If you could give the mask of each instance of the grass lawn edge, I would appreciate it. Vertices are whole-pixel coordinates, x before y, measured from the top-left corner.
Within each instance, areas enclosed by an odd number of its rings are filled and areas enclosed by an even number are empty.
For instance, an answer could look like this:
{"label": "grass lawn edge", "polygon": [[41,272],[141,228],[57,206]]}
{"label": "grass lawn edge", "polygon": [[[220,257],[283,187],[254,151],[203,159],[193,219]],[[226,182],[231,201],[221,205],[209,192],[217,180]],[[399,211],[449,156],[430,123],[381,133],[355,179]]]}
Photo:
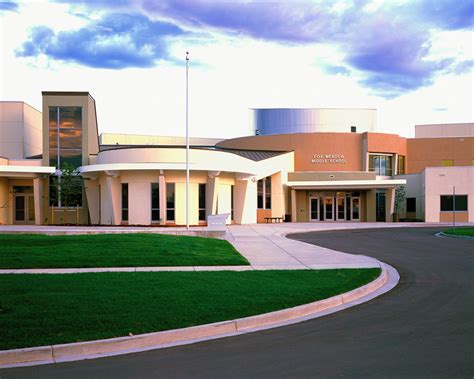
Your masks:
{"label": "grass lawn edge", "polygon": [[[134,347],[135,341],[145,338],[144,345],[156,345],[162,343],[176,343],[191,339],[231,332],[239,332],[243,330],[265,326],[271,328],[273,324],[280,324],[293,319],[303,317],[356,300],[382,287],[387,282],[387,272],[385,268],[378,268],[378,276],[373,276],[374,279],[358,287],[353,287],[349,291],[341,292],[329,297],[289,307],[278,309],[268,312],[202,324],[198,324],[155,332],[147,332],[129,336],[119,336],[89,340],[83,340],[79,342],[62,342],[10,349],[0,350],[0,366],[2,362],[2,354],[26,351],[39,350],[49,347],[54,348],[69,348],[82,350],[84,346],[93,346],[97,343],[99,351],[102,345],[111,346],[112,350],[117,350],[115,343],[119,345],[118,351],[124,349],[123,342],[128,340],[132,344],[130,348]],[[336,271],[334,270],[307,270],[311,271]],[[231,326],[231,331],[225,328]],[[359,270],[357,269],[345,269],[349,270]],[[362,270],[372,270],[370,269],[358,269]],[[150,341],[148,337],[153,337]]]}
{"label": "grass lawn edge", "polygon": [[467,238],[474,238],[474,227],[455,227],[457,228],[452,228],[446,229],[442,231],[442,234],[447,236]]}

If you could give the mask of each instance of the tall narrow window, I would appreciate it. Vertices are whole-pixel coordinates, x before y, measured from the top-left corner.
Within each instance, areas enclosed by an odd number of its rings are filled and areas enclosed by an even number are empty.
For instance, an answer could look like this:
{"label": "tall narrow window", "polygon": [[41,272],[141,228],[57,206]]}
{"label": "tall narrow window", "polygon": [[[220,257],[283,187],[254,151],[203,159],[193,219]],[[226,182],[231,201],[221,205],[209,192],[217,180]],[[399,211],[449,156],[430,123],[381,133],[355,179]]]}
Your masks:
{"label": "tall narrow window", "polygon": [[231,220],[234,220],[234,187],[236,186],[232,185],[231,186]]}
{"label": "tall narrow window", "polygon": [[271,209],[271,178],[270,176],[266,178],[265,179],[265,209]]}
{"label": "tall narrow window", "polygon": [[398,155],[397,170],[397,175],[404,175],[406,172],[405,163],[406,159],[404,155]]}
{"label": "tall narrow window", "polygon": [[175,183],[166,183],[166,200],[167,206],[166,213],[167,221],[175,221]]}
{"label": "tall narrow window", "polygon": [[59,106],[49,107],[49,164],[63,171],[63,176],[52,176],[50,180],[50,205],[62,207],[71,207],[82,206],[82,190],[83,186],[82,179],[74,170],[82,165],[82,108],[73,106],[60,107]]}
{"label": "tall narrow window", "polygon": [[198,198],[199,206],[199,221],[205,221],[206,219],[206,184],[200,182],[199,187],[199,200]]}
{"label": "tall narrow window", "polygon": [[151,221],[154,222],[159,222],[160,220],[160,200],[159,187],[159,183],[151,183]]}
{"label": "tall narrow window", "polygon": [[264,199],[263,193],[264,193],[263,179],[257,181],[257,208],[260,209],[264,209],[264,203],[263,199]]}
{"label": "tall narrow window", "polygon": [[269,176],[258,181],[257,186],[257,208],[260,209],[271,209],[271,176]]}
{"label": "tall narrow window", "polygon": [[122,221],[126,222],[127,220],[128,222],[129,210],[129,198],[128,183],[122,183],[121,199],[122,205]]}

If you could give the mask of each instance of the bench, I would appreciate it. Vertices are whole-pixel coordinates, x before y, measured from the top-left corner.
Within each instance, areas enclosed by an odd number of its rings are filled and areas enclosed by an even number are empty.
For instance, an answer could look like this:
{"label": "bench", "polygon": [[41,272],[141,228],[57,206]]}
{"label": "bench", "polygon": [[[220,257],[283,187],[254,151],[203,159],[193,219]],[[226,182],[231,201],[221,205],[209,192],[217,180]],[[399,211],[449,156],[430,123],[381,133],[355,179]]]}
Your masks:
{"label": "bench", "polygon": [[274,223],[283,222],[283,217],[265,217],[264,219],[266,223],[271,223],[276,222]]}

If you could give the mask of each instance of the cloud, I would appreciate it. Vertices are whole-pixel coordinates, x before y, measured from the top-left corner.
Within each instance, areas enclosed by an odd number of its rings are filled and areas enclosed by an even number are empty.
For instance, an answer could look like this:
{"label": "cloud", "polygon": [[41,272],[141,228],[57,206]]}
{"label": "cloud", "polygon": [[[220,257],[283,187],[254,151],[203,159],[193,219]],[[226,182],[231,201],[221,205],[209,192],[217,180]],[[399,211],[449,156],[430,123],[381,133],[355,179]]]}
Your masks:
{"label": "cloud", "polygon": [[[345,3],[332,1],[295,2],[258,0],[232,1],[198,0],[119,0],[115,1],[97,0],[79,0],[74,3],[112,13],[127,8],[143,13],[152,18],[166,19],[185,28],[196,30],[213,30],[236,36],[243,36],[290,45],[315,45],[321,43],[337,46],[343,54],[342,60],[323,67],[328,74],[352,76],[360,78],[360,83],[380,96],[390,98],[432,84],[437,74],[450,72],[458,73],[471,67],[469,63],[458,62],[449,56],[438,60],[429,60],[430,50],[431,30],[455,30],[472,28],[474,13],[472,0],[412,0],[404,2],[389,1],[380,3],[367,0],[355,0]],[[83,57],[74,61],[89,65],[100,65],[101,57],[96,50],[112,58],[106,67],[113,68],[125,67],[128,63],[145,67],[151,65],[166,52],[162,47],[151,53],[146,51],[141,43],[135,43],[136,33],[128,33],[128,39],[120,44],[113,44],[110,36],[104,35],[106,42],[110,37],[110,52],[100,45],[92,35],[85,39],[84,48],[97,53],[97,61]],[[61,40],[68,40],[65,35],[53,37],[54,45],[61,45]],[[61,54],[47,54],[57,59]],[[25,43],[24,52],[31,47]],[[112,52],[116,53],[119,57],[114,58]],[[118,50],[119,45],[126,48]],[[92,47],[88,48],[87,43],[91,43]],[[63,3],[67,0],[55,0]]]}
{"label": "cloud", "polygon": [[323,43],[337,46],[344,54],[343,61],[322,67],[329,74],[348,76],[352,73],[361,78],[360,83],[380,96],[391,98],[432,84],[436,75],[455,63],[454,59],[446,58],[435,60],[429,59],[431,37],[429,29],[459,29],[469,27],[470,21],[472,25],[472,0],[460,0],[452,6],[445,0],[423,0],[407,2],[401,5],[394,5],[390,2],[384,3],[372,12],[366,9],[374,4],[367,1],[353,1],[341,11],[334,6],[335,2],[274,2],[260,1],[220,2],[201,0],[190,2],[186,0],[145,1],[141,5],[148,14],[170,17],[192,27],[209,27],[229,33],[240,34],[260,39],[289,44],[308,44]]}
{"label": "cloud", "polygon": [[17,56],[24,57],[33,57],[43,54],[54,59],[69,62],[73,62],[91,67],[99,68],[120,69],[128,67],[152,67],[159,61],[168,59],[167,45],[168,39],[185,33],[182,29],[168,22],[152,21],[144,15],[132,14],[122,14],[110,13],[98,21],[94,21],[82,28],[77,30],[55,32],[46,26],[39,26],[32,29],[29,38],[17,52]]}
{"label": "cloud", "polygon": [[474,27],[474,2],[471,0],[423,0],[412,5],[412,13],[413,13],[421,17],[423,21],[441,29],[450,30],[468,29]]}
{"label": "cloud", "polygon": [[12,1],[0,1],[0,13],[4,11],[17,11],[18,9],[18,4]]}

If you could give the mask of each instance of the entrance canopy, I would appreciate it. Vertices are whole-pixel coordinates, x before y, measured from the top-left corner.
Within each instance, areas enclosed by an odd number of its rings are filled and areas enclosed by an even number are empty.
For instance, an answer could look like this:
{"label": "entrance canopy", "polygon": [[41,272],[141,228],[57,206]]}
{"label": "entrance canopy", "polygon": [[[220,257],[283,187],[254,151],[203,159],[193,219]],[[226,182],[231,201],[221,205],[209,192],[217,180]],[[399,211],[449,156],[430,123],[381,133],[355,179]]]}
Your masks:
{"label": "entrance canopy", "polygon": [[327,189],[336,190],[340,189],[349,190],[372,189],[383,189],[392,188],[397,186],[406,184],[406,179],[380,179],[378,180],[352,180],[330,181],[289,181],[288,186],[294,189],[314,189],[329,190]]}

